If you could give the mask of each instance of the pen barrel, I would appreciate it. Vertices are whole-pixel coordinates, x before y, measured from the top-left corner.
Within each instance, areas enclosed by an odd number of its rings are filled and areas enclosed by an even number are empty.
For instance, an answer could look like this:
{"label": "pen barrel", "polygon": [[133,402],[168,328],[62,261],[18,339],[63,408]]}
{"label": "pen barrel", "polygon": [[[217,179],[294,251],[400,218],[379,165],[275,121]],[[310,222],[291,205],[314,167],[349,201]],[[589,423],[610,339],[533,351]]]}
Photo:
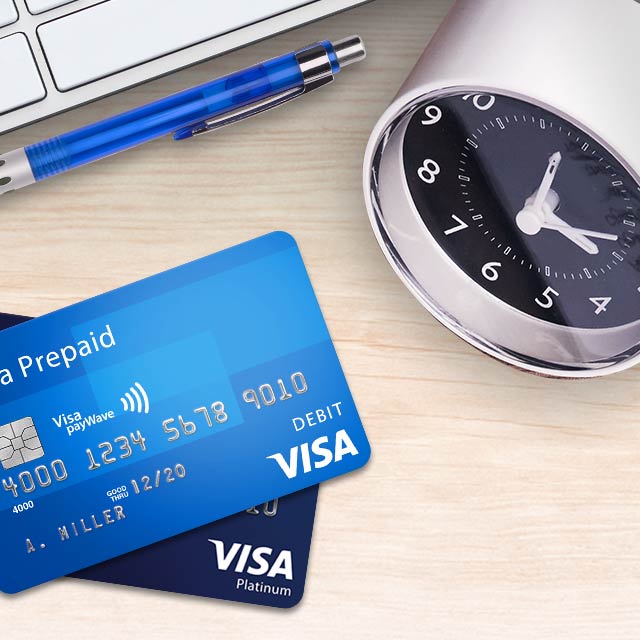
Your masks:
{"label": "pen barrel", "polygon": [[295,55],[291,53],[239,72],[108,119],[25,148],[36,182],[137,146],[172,133],[176,130],[231,111],[304,84],[303,76]]}

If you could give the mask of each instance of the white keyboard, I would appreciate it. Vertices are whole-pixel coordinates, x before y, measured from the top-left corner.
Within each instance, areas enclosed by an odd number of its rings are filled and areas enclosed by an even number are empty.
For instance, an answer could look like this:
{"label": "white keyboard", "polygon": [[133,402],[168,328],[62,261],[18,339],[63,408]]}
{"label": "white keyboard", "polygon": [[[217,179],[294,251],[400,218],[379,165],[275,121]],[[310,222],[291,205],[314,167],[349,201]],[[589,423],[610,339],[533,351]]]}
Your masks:
{"label": "white keyboard", "polygon": [[0,133],[79,105],[291,28],[361,3],[366,0],[227,0],[38,0],[0,0]]}

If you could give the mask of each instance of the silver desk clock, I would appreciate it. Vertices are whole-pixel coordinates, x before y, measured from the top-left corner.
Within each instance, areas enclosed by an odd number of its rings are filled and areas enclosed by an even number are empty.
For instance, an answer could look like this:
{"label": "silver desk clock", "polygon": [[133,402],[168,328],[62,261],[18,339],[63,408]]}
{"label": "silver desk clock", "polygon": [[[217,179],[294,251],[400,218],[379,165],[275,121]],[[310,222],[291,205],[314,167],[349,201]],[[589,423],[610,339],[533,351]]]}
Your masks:
{"label": "silver desk clock", "polygon": [[405,285],[436,318],[465,340],[494,357],[525,370],[556,377],[590,377],[619,371],[640,362],[640,87],[637,68],[640,61],[640,4],[631,0],[458,0],[398,95],[374,129],[365,157],[364,184],[369,215],[382,249]]}

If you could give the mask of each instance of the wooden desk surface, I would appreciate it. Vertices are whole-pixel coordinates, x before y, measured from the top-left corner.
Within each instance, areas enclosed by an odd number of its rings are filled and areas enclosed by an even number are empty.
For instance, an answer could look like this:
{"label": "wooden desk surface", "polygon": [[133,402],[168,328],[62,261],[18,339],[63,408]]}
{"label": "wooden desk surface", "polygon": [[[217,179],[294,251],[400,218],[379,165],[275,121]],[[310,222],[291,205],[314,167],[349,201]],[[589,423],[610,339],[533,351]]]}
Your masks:
{"label": "wooden desk surface", "polygon": [[368,134],[450,6],[450,0],[378,0],[374,3],[1,138],[5,151],[134,106],[320,38],[360,33],[369,45],[370,57],[359,69],[350,69],[332,88],[256,120],[191,143],[176,144],[167,139],[2,200],[0,311],[38,315],[276,229],[286,229],[298,239],[374,448],[373,460],[365,470],[322,488],[305,599],[297,609],[286,612],[159,593],[62,580],[16,597],[0,597],[0,634],[7,639],[166,638],[290,638],[577,639],[632,639],[640,636],[640,446],[640,368],[608,379],[580,383],[551,381],[513,371],[475,351],[441,327],[415,301],[396,278],[378,248],[365,213],[361,191],[361,163]]}

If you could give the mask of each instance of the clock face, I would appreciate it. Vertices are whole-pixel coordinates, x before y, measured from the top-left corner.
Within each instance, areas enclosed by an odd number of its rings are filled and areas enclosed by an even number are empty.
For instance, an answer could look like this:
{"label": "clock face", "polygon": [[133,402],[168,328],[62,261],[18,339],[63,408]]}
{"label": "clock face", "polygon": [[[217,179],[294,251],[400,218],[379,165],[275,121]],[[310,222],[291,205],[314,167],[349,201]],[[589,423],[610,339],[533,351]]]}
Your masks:
{"label": "clock face", "polygon": [[503,95],[452,94],[423,103],[410,118],[403,143],[404,169],[412,199],[426,227],[453,262],[486,291],[516,309],[541,320],[576,328],[610,328],[640,320],[640,186],[611,153],[577,126],[538,106]]}

